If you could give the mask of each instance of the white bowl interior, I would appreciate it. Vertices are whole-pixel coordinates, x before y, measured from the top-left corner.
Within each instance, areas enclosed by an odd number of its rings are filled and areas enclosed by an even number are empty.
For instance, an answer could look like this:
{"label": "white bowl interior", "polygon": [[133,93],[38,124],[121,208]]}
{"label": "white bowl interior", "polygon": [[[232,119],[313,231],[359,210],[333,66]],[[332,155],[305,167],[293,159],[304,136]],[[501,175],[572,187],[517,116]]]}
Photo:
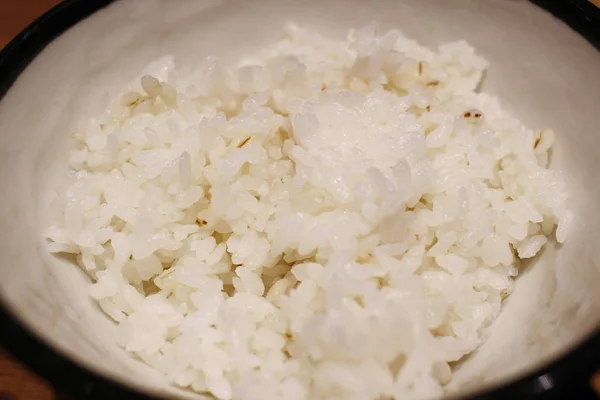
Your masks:
{"label": "white bowl interior", "polygon": [[539,260],[524,270],[498,321],[490,328],[488,341],[459,368],[449,389],[481,389],[485,386],[501,384],[547,362],[565,352],[600,325],[600,267],[594,229],[598,226],[597,205],[600,201],[600,185],[594,174],[600,160],[600,150],[595,137],[599,119],[597,109],[600,86],[600,53],[567,26],[525,0],[480,0],[368,0],[179,0],[175,3],[161,0],[122,0],[84,20],[52,43],[31,63],[0,104],[0,182],[5,189],[0,210],[0,297],[17,317],[42,339],[87,368],[138,389],[167,397],[198,397],[169,386],[165,379],[125,354],[114,342],[114,326],[86,296],[87,278],[71,263],[45,254],[41,233],[44,221],[44,193],[55,185],[57,173],[64,171],[66,144],[77,119],[98,113],[124,85],[137,76],[148,63],[164,54],[172,54],[181,68],[197,64],[205,55],[214,54],[232,61],[280,37],[284,23],[290,20],[340,38],[347,29],[378,20],[382,29],[397,28],[426,45],[434,46],[445,41],[465,39],[491,62],[483,89],[501,98],[503,105],[532,127],[553,127],[559,136],[553,156],[553,168],[564,169],[571,194],[571,206],[576,216],[576,226],[564,247],[549,246]]}

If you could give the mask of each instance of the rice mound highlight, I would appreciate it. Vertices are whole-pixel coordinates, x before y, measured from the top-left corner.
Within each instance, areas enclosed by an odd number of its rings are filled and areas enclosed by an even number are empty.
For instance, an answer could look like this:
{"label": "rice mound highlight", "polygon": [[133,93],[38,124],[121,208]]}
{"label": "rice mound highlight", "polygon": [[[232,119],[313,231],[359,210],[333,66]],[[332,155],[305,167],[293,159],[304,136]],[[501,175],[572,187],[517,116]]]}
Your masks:
{"label": "rice mound highlight", "polygon": [[496,318],[519,270],[519,259],[534,257],[554,232],[558,242],[564,241],[573,217],[566,208],[567,194],[561,173],[547,169],[548,152],[555,138],[552,130],[532,131],[502,109],[496,99],[476,91],[487,64],[466,42],[447,43],[434,52],[392,31],[379,37],[373,25],[349,33],[346,41],[334,41],[290,24],[284,38],[232,70],[211,56],[190,76],[178,77],[171,58],[162,59],[157,76],[144,75],[100,116],[87,122],[73,135],[74,147],[69,156],[71,170],[51,206],[52,221],[46,233],[49,251],[76,254],[81,267],[94,279],[89,293],[117,324],[118,343],[127,351],[167,375],[174,384],[223,399],[415,399],[440,397],[452,374],[449,364],[474,351],[482,342],[485,328]]}

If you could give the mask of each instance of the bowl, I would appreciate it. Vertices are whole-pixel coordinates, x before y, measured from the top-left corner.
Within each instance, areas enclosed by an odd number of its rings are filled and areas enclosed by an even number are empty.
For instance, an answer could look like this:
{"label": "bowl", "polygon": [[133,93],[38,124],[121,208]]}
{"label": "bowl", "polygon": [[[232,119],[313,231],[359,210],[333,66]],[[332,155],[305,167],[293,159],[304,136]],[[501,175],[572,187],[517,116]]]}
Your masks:
{"label": "bowl", "polygon": [[179,66],[194,65],[208,53],[232,61],[278,38],[289,19],[337,38],[347,30],[377,20],[382,28],[397,28],[429,47],[451,40],[466,39],[491,63],[483,89],[500,98],[507,109],[530,126],[552,126],[560,134],[551,164],[565,172],[576,222],[568,241],[563,245],[551,244],[522,274],[483,346],[460,365],[448,389],[450,397],[507,398],[574,395],[587,390],[590,376],[600,364],[600,254],[596,232],[599,225],[600,181],[596,175],[600,162],[598,139],[600,88],[599,11],[586,1],[464,0],[328,0],[180,0],[173,2],[157,0],[66,0],[32,24],[0,53],[0,183],[5,188],[0,209],[0,299],[0,338],[4,346],[53,383],[90,398],[203,398],[170,385],[165,377],[125,354],[114,341],[115,327],[87,296],[88,279],[71,261],[47,255],[42,236],[47,194],[66,167],[66,145],[79,117],[93,116],[151,61],[166,53],[174,55]]}

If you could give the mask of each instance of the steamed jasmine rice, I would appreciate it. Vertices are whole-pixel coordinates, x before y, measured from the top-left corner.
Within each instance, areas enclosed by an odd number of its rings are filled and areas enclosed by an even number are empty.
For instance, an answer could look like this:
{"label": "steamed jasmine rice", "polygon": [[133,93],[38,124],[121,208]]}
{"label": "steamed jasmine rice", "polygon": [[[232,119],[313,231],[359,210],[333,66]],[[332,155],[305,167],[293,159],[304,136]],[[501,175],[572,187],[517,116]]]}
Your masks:
{"label": "steamed jasmine rice", "polygon": [[126,89],[104,114],[84,124],[74,135],[69,160],[71,170],[52,205],[53,220],[46,234],[50,251],[77,254],[79,264],[93,279],[89,294],[118,325],[118,342],[126,351],[167,375],[174,384],[224,400],[417,399],[440,397],[452,375],[450,364],[475,350],[483,341],[485,329],[495,320],[519,270],[519,260],[534,257],[549,240],[565,241],[572,219],[562,174],[547,169],[554,133],[550,130],[531,130],[501,108],[497,99],[477,91],[487,64],[466,42],[446,43],[433,52],[393,31],[379,37],[373,25],[350,33],[345,41],[334,41],[292,25],[283,39],[232,69],[210,56],[192,75],[181,77],[170,57]]}

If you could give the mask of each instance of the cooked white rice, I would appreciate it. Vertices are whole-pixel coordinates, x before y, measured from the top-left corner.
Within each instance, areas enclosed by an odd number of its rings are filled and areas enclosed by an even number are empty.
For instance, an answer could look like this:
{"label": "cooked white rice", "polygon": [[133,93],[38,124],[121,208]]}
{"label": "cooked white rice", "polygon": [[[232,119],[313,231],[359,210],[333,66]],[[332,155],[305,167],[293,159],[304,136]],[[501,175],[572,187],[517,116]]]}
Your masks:
{"label": "cooked white rice", "polygon": [[517,259],[535,257],[556,228],[556,240],[564,241],[573,216],[565,207],[567,195],[561,173],[546,169],[554,136],[551,130],[532,131],[502,109],[496,99],[476,91],[487,63],[465,42],[449,43],[432,52],[394,31],[378,37],[372,25],[352,33],[341,43],[291,25],[283,40],[243,63],[239,69],[228,69],[211,57],[191,76],[178,80],[169,57],[160,63],[157,77],[144,76],[101,116],[90,121],[72,136],[76,145],[68,157],[72,171],[53,204],[55,217],[46,233],[50,252],[77,253],[80,266],[95,280],[89,293],[118,325],[119,345],[168,376],[175,384],[222,399],[406,399],[439,397],[451,376],[451,364],[481,345],[483,329],[496,318],[519,270]]}

